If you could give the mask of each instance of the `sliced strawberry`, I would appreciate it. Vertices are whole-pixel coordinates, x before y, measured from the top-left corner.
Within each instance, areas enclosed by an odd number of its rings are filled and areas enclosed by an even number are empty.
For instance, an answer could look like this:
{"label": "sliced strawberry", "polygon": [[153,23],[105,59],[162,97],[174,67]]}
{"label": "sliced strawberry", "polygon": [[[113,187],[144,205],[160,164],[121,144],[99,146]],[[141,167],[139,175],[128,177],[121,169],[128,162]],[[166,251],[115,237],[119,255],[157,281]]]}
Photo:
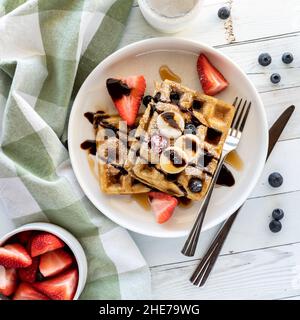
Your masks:
{"label": "sliced strawberry", "polygon": [[78,282],[78,273],[77,269],[72,269],[54,278],[40,282],[33,283],[33,285],[37,290],[46,295],[50,298],[54,300],[72,300],[75,294]]}
{"label": "sliced strawberry", "polygon": [[23,268],[27,267],[32,264],[32,260],[31,258],[24,247],[22,245],[18,244],[9,244],[2,247],[0,249],[0,265],[1,265],[7,268]]}
{"label": "sliced strawberry", "polygon": [[146,86],[145,78],[141,75],[137,76],[131,76],[126,78],[118,79],[109,78],[106,82],[107,89],[119,113],[123,120],[127,122],[128,126],[132,126],[135,122],[141,102],[141,100],[144,94]]}
{"label": "sliced strawberry", "polygon": [[22,232],[18,234],[17,233],[17,237],[19,241],[19,242],[25,246],[29,241],[33,233],[32,231],[25,231],[23,232]]}
{"label": "sliced strawberry", "polygon": [[229,84],[228,82],[220,72],[212,65],[208,59],[204,54],[200,54],[198,58],[197,65],[197,69],[202,88],[205,94],[213,96],[225,89]]}
{"label": "sliced strawberry", "polygon": [[42,232],[34,236],[31,241],[31,257],[35,257],[42,254],[64,247],[64,242],[54,235],[46,232]]}
{"label": "sliced strawberry", "polygon": [[71,255],[62,249],[58,249],[58,250],[53,251],[43,254],[41,257],[39,268],[42,275],[45,277],[53,276],[61,272],[66,270],[73,263],[73,259]]}
{"label": "sliced strawberry", "polygon": [[13,295],[13,300],[49,300],[49,298],[43,294],[34,289],[30,284],[26,283],[21,283],[18,288],[14,296]]}
{"label": "sliced strawberry", "polygon": [[32,259],[32,263],[29,267],[25,268],[22,268],[18,270],[18,274],[21,281],[26,282],[32,283],[36,281],[36,277],[38,269],[39,263],[39,257],[36,257]]}
{"label": "sliced strawberry", "polygon": [[173,213],[178,203],[178,200],[174,197],[162,192],[149,192],[148,196],[150,201],[151,207],[156,216],[156,220],[160,225],[168,220],[169,220]]}
{"label": "sliced strawberry", "polygon": [[13,293],[14,293],[17,287],[17,273],[15,269],[7,269],[2,266],[0,266],[0,293],[5,296],[9,296]]}

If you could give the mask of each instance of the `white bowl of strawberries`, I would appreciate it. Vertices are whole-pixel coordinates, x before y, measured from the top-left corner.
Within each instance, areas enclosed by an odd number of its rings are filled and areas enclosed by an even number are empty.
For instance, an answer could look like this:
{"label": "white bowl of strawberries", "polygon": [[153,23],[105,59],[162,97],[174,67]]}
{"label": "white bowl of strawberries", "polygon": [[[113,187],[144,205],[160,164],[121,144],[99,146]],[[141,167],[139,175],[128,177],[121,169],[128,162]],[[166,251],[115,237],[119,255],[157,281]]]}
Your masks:
{"label": "white bowl of strawberries", "polygon": [[87,276],[87,262],[85,254],[78,240],[70,233],[59,226],[48,223],[31,223],[18,228],[4,235],[0,240],[0,294],[2,299],[23,300],[77,300],[84,288]]}

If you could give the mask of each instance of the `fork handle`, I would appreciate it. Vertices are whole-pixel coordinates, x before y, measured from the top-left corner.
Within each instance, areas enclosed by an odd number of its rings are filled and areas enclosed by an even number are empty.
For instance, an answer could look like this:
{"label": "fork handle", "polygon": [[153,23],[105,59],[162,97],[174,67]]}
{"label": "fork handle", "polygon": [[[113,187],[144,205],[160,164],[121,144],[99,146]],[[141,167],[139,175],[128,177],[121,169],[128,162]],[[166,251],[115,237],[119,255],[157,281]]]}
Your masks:
{"label": "fork handle", "polygon": [[190,256],[188,257],[194,256],[198,242],[199,237],[202,227],[203,222],[205,217],[212,193],[221,169],[224,162],[225,157],[223,157],[219,162],[218,166],[213,177],[209,187],[206,195],[202,203],[198,213],[197,217],[191,230],[185,243],[181,252],[186,256]]}

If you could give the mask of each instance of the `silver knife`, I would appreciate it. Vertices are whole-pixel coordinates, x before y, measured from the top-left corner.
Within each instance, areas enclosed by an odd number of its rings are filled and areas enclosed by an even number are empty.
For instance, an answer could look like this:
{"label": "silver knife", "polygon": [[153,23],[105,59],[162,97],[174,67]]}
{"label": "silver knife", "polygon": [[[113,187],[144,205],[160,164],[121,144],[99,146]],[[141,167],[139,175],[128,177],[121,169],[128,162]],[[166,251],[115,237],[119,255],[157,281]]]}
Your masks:
{"label": "silver knife", "polygon": [[[215,238],[194,272],[190,279],[193,284],[199,287],[203,286],[208,278],[213,268],[221,250],[224,244],[234,222],[240,210],[244,206],[242,205],[231,215],[223,225],[217,234]],[[283,130],[287,124],[291,116],[295,109],[294,105],[289,107],[282,113],[269,130],[269,143],[266,161],[271,153]]]}

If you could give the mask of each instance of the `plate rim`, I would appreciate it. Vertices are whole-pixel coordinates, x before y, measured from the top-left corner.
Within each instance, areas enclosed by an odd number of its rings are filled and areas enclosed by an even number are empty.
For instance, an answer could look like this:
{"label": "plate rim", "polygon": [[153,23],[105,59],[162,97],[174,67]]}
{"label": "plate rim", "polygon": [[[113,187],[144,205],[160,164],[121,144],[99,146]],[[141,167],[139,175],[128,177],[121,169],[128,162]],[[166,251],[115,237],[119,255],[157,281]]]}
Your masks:
{"label": "plate rim", "polygon": [[245,78],[257,99],[258,103],[258,107],[257,109],[262,119],[264,138],[261,142],[263,150],[263,158],[265,160],[260,162],[256,171],[253,175],[253,178],[244,192],[242,197],[232,205],[230,210],[224,210],[225,213],[209,222],[204,225],[201,232],[208,230],[219,224],[229,218],[239,207],[243,205],[255,187],[263,171],[268,148],[268,125],[266,113],[263,102],[257,90],[245,72],[229,57],[217,49],[200,41],[177,37],[156,37],[142,40],[127,45],[117,50],[108,56],[97,65],[87,77],[79,89],[73,102],[68,124],[68,140],[70,160],[76,179],[78,182],[85,195],[99,211],[115,223],[120,226],[137,233],[148,236],[163,238],[177,238],[186,236],[190,230],[173,230],[151,231],[137,227],[129,223],[119,221],[117,216],[105,211],[105,207],[95,203],[96,201],[95,197],[91,194],[78,173],[79,168],[74,165],[75,161],[75,148],[73,149],[73,140],[70,128],[71,128],[74,121],[75,115],[74,107],[80,95],[80,92],[84,89],[89,78],[93,77],[97,70],[101,66],[109,65],[111,60],[129,50],[133,50],[138,48],[144,44],[153,42],[157,46],[163,44],[164,46],[175,41],[180,41],[182,45],[187,44],[193,45],[201,47],[210,52],[212,52],[233,64],[240,74]]}

